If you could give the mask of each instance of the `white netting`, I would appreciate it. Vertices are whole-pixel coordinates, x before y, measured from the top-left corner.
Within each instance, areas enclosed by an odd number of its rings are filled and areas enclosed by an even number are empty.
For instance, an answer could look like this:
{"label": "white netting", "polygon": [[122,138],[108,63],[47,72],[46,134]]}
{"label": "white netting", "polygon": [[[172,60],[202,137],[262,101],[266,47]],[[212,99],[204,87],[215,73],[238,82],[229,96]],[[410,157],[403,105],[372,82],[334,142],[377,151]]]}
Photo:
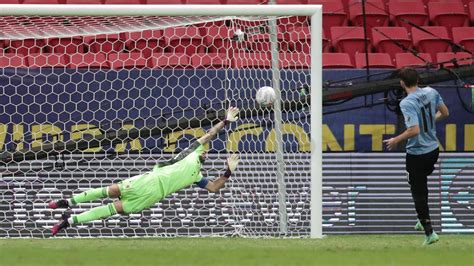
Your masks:
{"label": "white netting", "polygon": [[[64,210],[50,211],[46,206],[47,200],[67,197],[91,188],[105,186],[151,169],[156,162],[167,159],[189,145],[190,141],[202,135],[230,104],[242,109],[240,122],[221,133],[210,145],[210,156],[203,169],[204,176],[216,177],[223,171],[225,158],[232,152],[241,153],[243,161],[225,188],[216,195],[194,187],[174,193],[148,210],[128,216],[118,216],[68,229],[66,236],[123,236],[188,235],[232,235],[271,236],[280,235],[279,197],[285,196],[289,236],[309,235],[310,164],[309,110],[301,101],[310,82],[309,69],[309,26],[302,18],[281,20],[278,26],[278,61],[280,66],[282,103],[285,195],[278,194],[276,146],[273,113],[255,106],[254,97],[258,88],[272,85],[270,30],[269,18],[153,17],[0,17],[0,46],[4,52],[0,56],[0,80],[1,102],[0,141],[2,149],[2,176],[0,182],[0,237],[45,236]],[[109,200],[81,204],[71,210],[74,215]]]}

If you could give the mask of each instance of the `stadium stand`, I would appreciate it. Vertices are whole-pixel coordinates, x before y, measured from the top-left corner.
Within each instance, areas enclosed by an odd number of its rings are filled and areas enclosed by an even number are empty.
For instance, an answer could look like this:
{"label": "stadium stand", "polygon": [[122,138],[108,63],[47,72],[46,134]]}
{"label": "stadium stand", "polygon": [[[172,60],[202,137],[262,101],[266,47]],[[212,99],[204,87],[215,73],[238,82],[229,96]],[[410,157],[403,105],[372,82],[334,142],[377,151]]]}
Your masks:
{"label": "stadium stand", "polygon": [[234,54],[232,66],[236,68],[254,67],[265,68],[270,68],[271,66],[271,61],[269,55],[269,53],[265,52],[256,52],[254,53],[240,53],[235,55]]}
{"label": "stadium stand", "polygon": [[105,54],[101,53],[86,53],[82,54],[76,53],[78,54],[73,54],[69,56],[69,62],[68,66],[71,68],[109,68],[109,65],[106,57]]}
{"label": "stadium stand", "polygon": [[[232,41],[233,29],[228,23],[222,22],[217,23],[211,22],[188,27],[178,27],[161,30],[92,36],[78,36],[65,38],[14,40],[5,40],[0,43],[0,53],[3,53],[2,66],[8,66],[10,61],[13,66],[21,65],[38,67],[39,63],[30,61],[44,52],[43,65],[51,62],[59,66],[83,67],[76,58],[83,58],[89,62],[93,62],[92,67],[128,68],[130,60],[140,60],[138,66],[149,67],[163,67],[163,62],[170,61],[173,67],[192,67],[200,57],[209,66],[234,66],[250,67],[245,59],[221,60],[217,55],[225,53],[232,56],[243,53],[247,55],[254,54],[262,58],[255,66],[268,67],[270,63],[266,55],[271,50],[268,33],[252,35],[248,40],[239,42]],[[368,0],[366,6],[369,43],[369,56],[376,58],[378,54],[384,54],[379,59],[390,57],[392,65],[398,66],[426,64],[406,51],[414,49],[429,60],[457,57],[463,55],[458,47],[448,44],[452,41],[470,51],[474,50],[474,0],[388,0]],[[365,53],[364,31],[362,26],[362,0],[277,0],[278,4],[323,4],[323,50],[326,60],[325,67],[338,68],[363,67],[364,59],[357,64],[358,53]],[[279,32],[280,58],[293,58],[298,59],[295,63],[282,62],[282,67],[307,67],[305,53],[309,53],[310,43],[309,22],[306,17],[291,17],[278,19]],[[267,0],[68,0],[5,0],[1,3],[47,4],[181,4],[267,4]],[[371,67],[390,67],[390,63],[371,63]],[[163,59],[157,60],[150,59],[153,54],[163,54]],[[172,57],[170,53],[184,53],[188,56]],[[415,28],[407,21],[420,26],[430,33]],[[109,58],[99,55],[93,53],[110,54]],[[13,54],[17,54],[12,60],[8,59]],[[338,61],[329,63],[329,59]],[[473,63],[467,60],[463,64]],[[136,57],[139,50],[141,57]]]}
{"label": "stadium stand", "polygon": [[[336,52],[341,52],[345,53],[354,54],[358,52],[365,52],[365,44],[364,31],[363,27],[331,27],[331,40]],[[369,46],[369,51],[371,49]]]}
{"label": "stadium stand", "polygon": [[151,60],[150,67],[155,68],[183,68],[190,67],[191,65],[190,58],[187,54],[183,53],[154,53],[152,56]]}
{"label": "stadium stand", "polygon": [[197,53],[204,53],[204,39],[201,35],[198,27],[189,26],[191,27],[185,27],[165,28],[163,35],[167,46],[166,48],[166,52],[173,53],[185,53],[191,55]]}
{"label": "stadium stand", "polygon": [[450,40],[448,32],[446,28],[441,26],[427,26],[421,28],[428,32],[425,32],[416,28],[412,28],[412,33],[413,43],[417,50],[424,53],[430,53],[432,58],[436,58],[436,54],[439,52],[447,52],[451,51],[451,47],[447,41]]}
{"label": "stadium stand", "polygon": [[203,67],[201,68],[216,67],[214,68],[230,67],[231,65],[231,60],[229,59],[228,58],[226,54],[218,53],[209,53],[205,54],[196,54],[192,55],[190,59],[191,61],[192,66],[196,68]]}
{"label": "stadium stand", "polygon": [[66,0],[66,4],[102,4],[104,3],[100,0]]}
{"label": "stadium stand", "polygon": [[461,45],[462,46],[468,50],[474,53],[474,27],[455,27],[453,28],[452,29],[453,41],[457,44]]}
{"label": "stadium stand", "polygon": [[148,57],[150,57],[152,53],[156,53],[163,52],[165,47],[165,41],[163,37],[163,32],[160,30],[147,30],[142,32],[137,32],[125,33],[124,39],[126,40],[125,45],[125,49],[130,52],[141,52]]}
{"label": "stadium stand", "polygon": [[329,68],[333,69],[336,68],[354,68],[354,66],[351,61],[350,56],[346,53],[323,53],[323,57],[322,59],[324,68]]}
{"label": "stadium stand", "polygon": [[27,67],[24,57],[21,55],[6,53],[2,54],[0,54],[0,66],[1,68],[16,67]]}
{"label": "stadium stand", "polygon": [[[377,26],[388,26],[389,18],[388,14],[385,10],[385,3],[381,0],[367,0],[365,8],[366,20],[366,25],[370,32],[371,28]],[[349,17],[351,21],[354,26],[363,26],[364,19],[363,18],[362,0],[350,0],[349,3]]]}
{"label": "stadium stand", "polygon": [[12,53],[16,53],[21,54],[26,56],[27,55],[31,53],[37,53],[44,52],[42,51],[45,46],[45,41],[41,39],[26,39],[24,40],[8,40],[5,42],[7,47],[7,52]]}
{"label": "stadium stand", "polygon": [[423,2],[416,0],[389,0],[389,6],[390,18],[394,26],[405,27],[410,33],[412,26],[404,21],[405,20],[410,21],[415,24],[421,26],[428,26],[429,20],[428,15],[425,9]]}
{"label": "stadium stand", "polygon": [[143,68],[148,66],[148,61],[144,56],[143,54],[135,52],[131,52],[133,53],[114,53],[108,54],[108,60],[110,68],[115,69],[121,69],[126,68],[124,69],[137,68]]}
{"label": "stadium stand", "polygon": [[32,68],[51,67],[66,67],[67,65],[66,59],[64,54],[44,53],[35,53],[31,54],[31,52],[27,57],[27,63],[28,67]]}
{"label": "stadium stand", "polygon": [[284,53],[280,53],[279,55],[280,63],[280,67],[283,68],[308,68],[309,65],[310,67],[310,55],[306,53],[294,52],[288,52]]}
{"label": "stadium stand", "polygon": [[[389,54],[385,53],[370,53],[368,54],[369,62],[369,66],[376,68],[393,68],[395,67]],[[357,53],[359,54],[355,54],[355,60],[356,68],[365,68],[367,65],[366,58],[366,54],[364,53]]]}
{"label": "stadium stand", "polygon": [[[406,52],[405,51],[412,46],[412,42],[405,27],[374,27],[372,30],[372,37],[373,35],[372,43],[375,49],[380,53],[388,53],[393,59],[396,53]],[[401,44],[404,48],[400,47]]]}
{"label": "stadium stand", "polygon": [[311,4],[323,4],[323,28],[326,35],[329,36],[331,27],[336,26],[348,26],[348,18],[347,13],[342,2],[338,0],[309,0],[308,3]]}
{"label": "stadium stand", "polygon": [[424,53],[419,53],[417,54],[420,58],[411,53],[397,53],[395,56],[396,66],[397,68],[408,67],[408,66],[413,67],[422,66],[426,66],[427,62],[429,63],[433,61],[430,54]]}
{"label": "stadium stand", "polygon": [[47,46],[50,52],[55,53],[71,54],[74,53],[84,53],[83,38],[80,36],[74,36],[76,37],[62,38],[52,38],[47,40]]}
{"label": "stadium stand", "polygon": [[432,2],[428,3],[428,9],[431,23],[435,26],[442,26],[447,27],[449,31],[453,27],[457,27],[468,26],[469,21],[469,17],[464,8],[464,4],[461,2],[454,2]]}
{"label": "stadium stand", "polygon": [[23,0],[23,4],[58,4],[60,3],[59,0]]}
{"label": "stadium stand", "polygon": [[96,53],[103,52],[123,52],[125,45],[120,34],[101,34],[94,36],[88,36],[84,37],[84,41],[88,46],[88,51]]}
{"label": "stadium stand", "polygon": [[[437,56],[437,62],[440,63],[446,62],[451,60],[455,61],[457,65],[468,65],[473,63],[472,57],[469,53],[463,52],[454,53],[450,52],[445,52],[447,53],[438,53]],[[444,63],[443,66],[447,68],[451,68],[457,66],[453,63]]]}

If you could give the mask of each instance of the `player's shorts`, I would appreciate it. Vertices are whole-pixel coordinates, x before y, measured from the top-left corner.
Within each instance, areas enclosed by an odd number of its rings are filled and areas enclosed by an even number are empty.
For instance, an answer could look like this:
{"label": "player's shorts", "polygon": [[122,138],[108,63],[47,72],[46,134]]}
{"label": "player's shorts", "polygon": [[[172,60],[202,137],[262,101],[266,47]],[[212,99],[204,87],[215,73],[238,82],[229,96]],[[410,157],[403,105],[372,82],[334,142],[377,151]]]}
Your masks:
{"label": "player's shorts", "polygon": [[151,173],[147,173],[140,175],[129,178],[122,181],[118,184],[121,194],[120,199],[122,203],[123,209],[126,214],[141,212],[141,211],[150,207],[163,198],[162,193],[159,182],[157,177]]}

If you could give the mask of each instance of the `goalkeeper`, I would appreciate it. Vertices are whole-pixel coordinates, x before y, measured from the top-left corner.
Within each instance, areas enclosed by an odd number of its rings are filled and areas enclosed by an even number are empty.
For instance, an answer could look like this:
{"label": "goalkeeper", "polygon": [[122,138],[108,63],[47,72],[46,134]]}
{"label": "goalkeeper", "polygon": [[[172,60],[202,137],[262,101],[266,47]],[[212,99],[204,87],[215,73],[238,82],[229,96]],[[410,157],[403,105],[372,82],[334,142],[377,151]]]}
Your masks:
{"label": "goalkeeper", "polygon": [[233,171],[236,169],[239,159],[237,155],[231,155],[227,160],[227,168],[222,176],[212,181],[209,180],[203,176],[200,170],[206,156],[204,145],[217,135],[218,131],[224,128],[227,123],[236,121],[238,118],[239,109],[235,107],[230,107],[226,113],[225,119],[214,126],[203,136],[169,161],[159,163],[149,172],[126,179],[116,184],[106,187],[91,189],[76,195],[69,199],[64,199],[49,202],[48,206],[53,209],[60,208],[67,208],[76,204],[108,197],[120,199],[109,204],[96,207],[77,215],[71,217],[66,213],[62,215],[61,221],[52,227],[52,236],[56,235],[59,231],[70,226],[109,217],[118,213],[123,214],[138,213],[145,209],[150,207],[170,194],[188,186],[194,183],[200,187],[206,189],[211,192],[217,192],[223,187]]}

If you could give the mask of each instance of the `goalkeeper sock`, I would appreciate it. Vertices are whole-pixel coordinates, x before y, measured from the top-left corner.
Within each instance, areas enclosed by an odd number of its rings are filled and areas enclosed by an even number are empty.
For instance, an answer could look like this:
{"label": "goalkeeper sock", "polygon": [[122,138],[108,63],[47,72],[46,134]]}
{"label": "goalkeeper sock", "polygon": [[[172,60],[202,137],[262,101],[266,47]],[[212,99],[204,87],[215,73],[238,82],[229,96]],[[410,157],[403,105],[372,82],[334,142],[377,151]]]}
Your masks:
{"label": "goalkeeper sock", "polygon": [[108,187],[104,187],[102,188],[97,188],[88,190],[81,193],[73,196],[72,198],[68,200],[69,205],[75,205],[79,203],[87,202],[102,198],[104,198],[108,197]]}
{"label": "goalkeeper sock", "polygon": [[109,203],[111,204],[104,205],[90,209],[90,210],[82,213],[76,216],[73,216],[70,218],[68,220],[71,225],[74,224],[83,223],[95,220],[106,218],[111,216],[117,214],[117,212],[113,203]]}

